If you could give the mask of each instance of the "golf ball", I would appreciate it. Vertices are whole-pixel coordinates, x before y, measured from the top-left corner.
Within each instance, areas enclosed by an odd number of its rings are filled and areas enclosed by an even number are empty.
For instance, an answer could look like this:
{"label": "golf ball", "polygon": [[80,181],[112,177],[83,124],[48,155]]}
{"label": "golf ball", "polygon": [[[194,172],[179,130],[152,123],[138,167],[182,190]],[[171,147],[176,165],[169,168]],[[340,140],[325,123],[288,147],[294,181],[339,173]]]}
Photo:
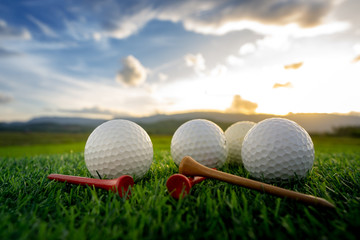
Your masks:
{"label": "golf ball", "polygon": [[244,139],[242,147],[242,158],[245,169],[253,176],[257,178],[263,178],[268,181],[277,180],[288,180],[296,176],[300,178],[305,177],[307,173],[312,167],[314,160],[314,148],[312,140],[306,130],[293,121],[281,118],[270,118],[257,123],[254,127],[250,129]]}
{"label": "golf ball", "polygon": [[226,140],[227,141],[228,153],[227,162],[235,164],[242,164],[241,152],[243,140],[248,131],[256,124],[254,122],[246,121],[241,121],[231,125],[225,132]]}
{"label": "golf ball", "polygon": [[214,123],[210,121],[202,119],[195,119],[187,122],[180,126],[173,135],[171,143],[171,154],[174,161],[178,166],[185,156],[190,156],[200,163],[211,168],[217,168],[222,166],[226,160],[227,154],[226,140],[225,135],[221,128]]}
{"label": "golf ball", "polygon": [[127,120],[111,120],[100,125],[91,133],[86,143],[84,156],[86,165],[93,177],[99,178],[99,176],[109,178],[116,178],[125,175],[131,175],[134,179],[138,179],[144,176],[151,166],[153,158],[153,149],[151,140],[145,130],[135,123]]}

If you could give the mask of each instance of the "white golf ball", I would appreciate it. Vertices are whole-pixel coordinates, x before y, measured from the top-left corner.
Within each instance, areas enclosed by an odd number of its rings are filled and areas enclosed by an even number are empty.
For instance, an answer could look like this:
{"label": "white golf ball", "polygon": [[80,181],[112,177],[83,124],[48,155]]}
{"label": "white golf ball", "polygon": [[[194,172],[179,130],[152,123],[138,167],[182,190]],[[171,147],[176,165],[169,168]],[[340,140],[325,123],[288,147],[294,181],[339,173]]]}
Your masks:
{"label": "white golf ball", "polygon": [[248,131],[256,124],[254,122],[246,121],[240,121],[233,124],[229,127],[227,129],[225,132],[226,140],[227,141],[228,153],[227,162],[235,164],[242,164],[241,152],[243,140]]}
{"label": "white golf ball", "polygon": [[153,149],[151,140],[145,130],[135,123],[127,120],[111,120],[100,125],[91,133],[86,143],[84,156],[86,165],[93,177],[98,178],[98,173],[103,178],[116,178],[125,175],[131,175],[134,179],[138,179],[144,176],[151,166],[153,159]]}
{"label": "white golf ball", "polygon": [[226,139],[223,130],[213,122],[202,119],[194,119],[196,120],[191,120],[181,125],[174,134],[171,143],[171,154],[174,161],[178,166],[185,156],[190,156],[198,162],[210,168],[220,168],[225,162],[227,155]]}
{"label": "white golf ball", "polygon": [[270,181],[275,180],[288,180],[296,176],[300,178],[305,177],[307,173],[312,167],[314,160],[314,148],[312,140],[306,130],[293,121],[281,118],[270,118],[257,123],[247,134],[244,139],[242,149],[242,158],[244,166],[250,173],[253,176],[257,178],[263,178]]}

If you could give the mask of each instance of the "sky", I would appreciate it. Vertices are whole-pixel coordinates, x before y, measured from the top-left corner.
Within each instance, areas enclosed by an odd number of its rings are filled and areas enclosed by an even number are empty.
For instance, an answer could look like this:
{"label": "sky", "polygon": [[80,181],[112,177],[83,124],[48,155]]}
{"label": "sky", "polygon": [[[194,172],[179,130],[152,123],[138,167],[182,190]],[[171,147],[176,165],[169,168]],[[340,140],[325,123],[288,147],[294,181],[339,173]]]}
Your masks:
{"label": "sky", "polygon": [[289,113],[327,113],[360,114],[360,13],[360,0],[296,0],[150,1],[80,0],[76,1],[34,0],[20,1],[0,0],[0,121],[22,121],[41,116],[59,116],[101,118],[144,116],[192,111],[215,111],[250,114],[263,113],[283,115]]}

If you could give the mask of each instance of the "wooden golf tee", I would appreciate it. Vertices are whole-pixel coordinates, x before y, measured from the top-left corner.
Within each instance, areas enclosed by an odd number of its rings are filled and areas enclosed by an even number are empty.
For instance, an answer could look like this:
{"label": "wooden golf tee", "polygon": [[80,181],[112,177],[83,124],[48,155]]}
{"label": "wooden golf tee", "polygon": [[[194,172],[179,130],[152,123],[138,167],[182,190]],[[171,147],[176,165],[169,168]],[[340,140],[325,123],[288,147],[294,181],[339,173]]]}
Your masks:
{"label": "wooden golf tee", "polygon": [[275,196],[289,198],[306,204],[315,206],[319,207],[336,208],[333,204],[324,199],[309,195],[285,189],[268,184],[253,180],[230,174],[209,168],[200,164],[190,157],[186,155],[182,160],[179,166],[179,173],[189,176],[202,176],[219,180],[241,186],[261,192],[270,194]]}
{"label": "wooden golf tee", "polygon": [[121,197],[125,196],[127,192],[129,193],[126,195],[131,195],[131,191],[128,192],[128,191],[129,186],[133,186],[134,185],[134,181],[132,177],[128,175],[124,175],[118,178],[114,179],[107,180],[103,179],[98,179],[83,177],[67,175],[57,174],[51,174],[47,176],[48,179],[63,182],[80,185],[86,185],[113,191],[114,192],[118,192],[119,196]]}

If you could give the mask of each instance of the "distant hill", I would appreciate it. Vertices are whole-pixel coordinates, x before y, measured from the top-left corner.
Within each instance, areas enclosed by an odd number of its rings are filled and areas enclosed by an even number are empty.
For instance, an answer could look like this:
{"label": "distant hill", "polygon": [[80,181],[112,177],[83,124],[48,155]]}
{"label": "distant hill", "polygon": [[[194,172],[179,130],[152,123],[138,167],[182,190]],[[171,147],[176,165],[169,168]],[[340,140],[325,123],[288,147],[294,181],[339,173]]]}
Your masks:
{"label": "distant hill", "polygon": [[20,122],[0,123],[0,131],[7,131],[28,132],[89,132],[93,130],[97,126],[106,121],[105,119],[95,119],[81,118],[59,117],[41,117],[35,118],[30,120],[26,122]]}
{"label": "distant hill", "polygon": [[107,120],[103,119],[98,119],[86,118],[62,117],[40,117],[38,118],[34,118],[27,122],[25,123],[30,124],[34,124],[51,123],[65,125],[67,124],[74,125],[96,126],[99,125]]}
{"label": "distant hill", "polygon": [[[283,116],[260,114],[249,115],[241,114],[235,114],[216,112],[190,112],[186,113],[168,115],[162,114],[147,117],[133,118],[124,118],[136,122],[151,134],[172,134],[180,125],[186,121],[199,118],[206,119],[213,121],[225,130],[230,125],[238,121],[249,121],[258,122],[267,118],[276,117],[283,117],[295,121],[303,127],[309,132],[314,133],[320,133],[331,132],[337,128],[347,126],[360,126],[360,116],[352,115],[328,114],[290,114]],[[0,131],[37,131],[60,132],[90,132],[97,126],[108,120],[105,119],[72,118],[68,117],[39,117],[26,122],[0,123]]]}
{"label": "distant hill", "polygon": [[267,118],[278,117],[283,117],[295,121],[303,127],[309,132],[318,133],[331,132],[335,128],[343,126],[360,126],[360,116],[333,114],[319,114],[315,113],[311,114],[289,114],[285,116],[262,114],[247,115],[245,114],[235,114],[216,112],[191,112],[187,113],[168,115],[158,115],[142,118],[130,118],[128,119],[141,124],[148,125],[152,123],[167,122],[184,122],[191,119],[201,118],[213,121],[220,125],[227,126],[238,121],[249,121],[258,122]]}

